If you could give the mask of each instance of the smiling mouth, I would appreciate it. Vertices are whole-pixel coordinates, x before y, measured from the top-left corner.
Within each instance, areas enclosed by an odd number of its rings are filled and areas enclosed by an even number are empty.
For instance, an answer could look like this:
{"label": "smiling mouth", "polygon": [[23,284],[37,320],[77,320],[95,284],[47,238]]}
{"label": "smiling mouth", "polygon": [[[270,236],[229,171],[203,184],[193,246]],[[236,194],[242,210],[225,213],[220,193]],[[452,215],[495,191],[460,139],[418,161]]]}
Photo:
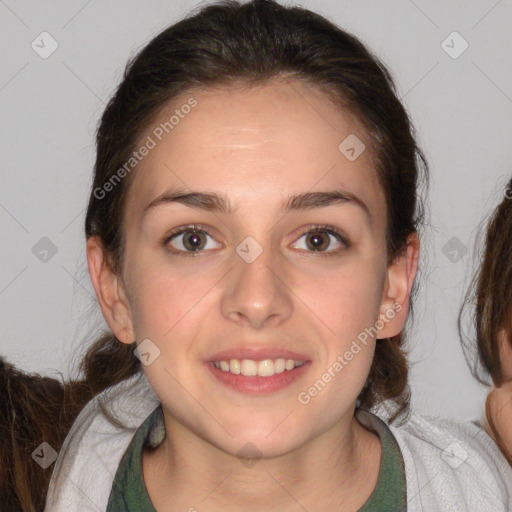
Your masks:
{"label": "smiling mouth", "polygon": [[210,364],[220,370],[231,373],[235,375],[240,375],[250,377],[258,376],[261,377],[270,377],[276,374],[292,371],[296,368],[304,365],[305,361],[281,358],[275,359],[256,360],[246,359],[235,359],[216,361],[211,361]]}

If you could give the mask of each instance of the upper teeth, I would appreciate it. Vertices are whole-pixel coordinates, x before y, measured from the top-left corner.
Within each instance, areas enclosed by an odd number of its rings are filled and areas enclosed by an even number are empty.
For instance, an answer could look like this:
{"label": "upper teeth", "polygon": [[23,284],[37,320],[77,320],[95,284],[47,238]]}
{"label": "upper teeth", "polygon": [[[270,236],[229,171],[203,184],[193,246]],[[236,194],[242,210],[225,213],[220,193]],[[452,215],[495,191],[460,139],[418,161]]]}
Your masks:
{"label": "upper teeth", "polygon": [[276,373],[281,373],[287,370],[291,370],[296,367],[304,365],[304,361],[297,361],[290,359],[279,358],[274,360],[270,359],[259,361],[245,359],[241,360],[235,359],[212,362],[211,364],[224,371],[228,371],[234,374],[241,374],[245,376],[257,376],[265,377],[274,375]]}

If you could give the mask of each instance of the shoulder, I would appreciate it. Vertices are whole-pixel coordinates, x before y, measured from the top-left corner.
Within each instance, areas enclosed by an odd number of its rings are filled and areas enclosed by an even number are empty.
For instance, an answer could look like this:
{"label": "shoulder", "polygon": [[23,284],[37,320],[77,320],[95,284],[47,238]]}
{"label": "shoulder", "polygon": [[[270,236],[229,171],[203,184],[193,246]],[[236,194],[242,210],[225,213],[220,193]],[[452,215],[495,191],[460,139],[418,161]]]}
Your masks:
{"label": "shoulder", "polygon": [[494,442],[480,426],[474,422],[457,423],[451,420],[435,418],[415,413],[411,413],[408,419],[401,425],[390,425],[389,427],[398,442],[403,455],[407,480],[408,503],[411,510],[436,510],[492,512],[512,510],[512,469]]}
{"label": "shoulder", "polygon": [[[105,390],[87,404],[76,419],[64,442],[55,464],[49,487],[45,511],[58,512],[63,511],[70,512],[86,510],[105,510],[114,477],[122,457],[134,435],[136,430],[160,403],[142,372],[121,383]],[[115,419],[114,424],[105,416],[104,411]]]}

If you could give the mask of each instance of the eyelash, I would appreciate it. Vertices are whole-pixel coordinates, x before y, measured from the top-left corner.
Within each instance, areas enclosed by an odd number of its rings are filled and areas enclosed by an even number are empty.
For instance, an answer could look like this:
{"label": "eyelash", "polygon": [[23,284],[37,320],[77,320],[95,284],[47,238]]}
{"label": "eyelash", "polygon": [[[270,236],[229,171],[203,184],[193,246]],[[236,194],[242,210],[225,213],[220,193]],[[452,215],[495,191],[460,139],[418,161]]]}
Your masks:
{"label": "eyelash", "polygon": [[[336,239],[344,245],[344,249],[333,251],[307,251],[321,257],[327,257],[339,255],[342,250],[347,249],[351,246],[347,239],[338,229],[331,225],[325,224],[319,224],[310,226],[305,230],[300,233],[298,239],[311,232],[320,232],[333,235]],[[190,225],[179,227],[164,236],[161,242],[163,246],[167,246],[172,239],[184,233],[191,232],[198,232],[211,236],[207,227],[201,224],[190,224]],[[201,252],[205,252],[204,250],[196,251],[185,251],[174,249],[170,251],[179,256],[194,257],[198,256]]]}

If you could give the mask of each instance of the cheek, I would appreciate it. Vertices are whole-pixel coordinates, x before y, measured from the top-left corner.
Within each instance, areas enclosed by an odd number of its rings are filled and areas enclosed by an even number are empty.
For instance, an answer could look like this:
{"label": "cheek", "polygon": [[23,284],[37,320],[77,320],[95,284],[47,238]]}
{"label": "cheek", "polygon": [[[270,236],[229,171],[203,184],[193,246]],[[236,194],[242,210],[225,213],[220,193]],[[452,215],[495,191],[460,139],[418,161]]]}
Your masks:
{"label": "cheek", "polygon": [[[341,391],[347,385],[355,390],[363,386],[372,363],[380,309],[381,295],[381,276],[369,266],[362,267],[352,266],[351,268],[331,275],[322,280],[321,286],[316,287],[310,296],[312,307],[320,321],[316,320],[324,333],[326,358],[321,364],[331,374],[332,390]],[[329,380],[329,376],[325,375],[325,379]],[[299,296],[304,295],[304,291]]]}
{"label": "cheek", "polygon": [[323,277],[317,276],[301,283],[302,289],[298,295],[306,298],[305,302],[329,328],[330,332],[340,338],[345,338],[347,334],[352,333],[374,324],[378,317],[381,299],[382,279],[374,267],[366,265],[348,265],[340,270],[327,273]]}
{"label": "cheek", "polygon": [[512,342],[511,338],[512,334],[508,334],[505,330],[501,330],[498,335],[500,359],[502,369],[503,379],[506,380],[512,380]]}
{"label": "cheek", "polygon": [[135,331],[139,339],[143,337],[153,339],[163,345],[170,340],[175,339],[177,333],[186,332],[191,336],[194,326],[198,325],[199,316],[203,306],[203,300],[211,287],[209,280],[190,277],[184,277],[179,273],[163,266],[157,267],[146,266],[143,273],[135,273],[141,277],[133,282],[134,289],[132,305],[132,315]]}

